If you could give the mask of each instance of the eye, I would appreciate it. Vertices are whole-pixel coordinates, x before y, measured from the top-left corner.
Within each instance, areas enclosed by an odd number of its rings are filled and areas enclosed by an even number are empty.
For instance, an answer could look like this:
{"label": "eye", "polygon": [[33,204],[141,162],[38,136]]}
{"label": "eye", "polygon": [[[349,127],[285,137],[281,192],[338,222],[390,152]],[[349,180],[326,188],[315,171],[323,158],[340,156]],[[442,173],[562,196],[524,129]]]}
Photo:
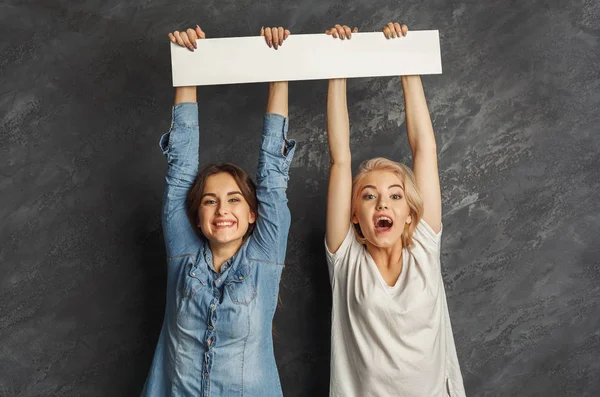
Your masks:
{"label": "eye", "polygon": [[228,201],[231,202],[240,202],[241,200],[239,198],[235,197],[233,198],[232,198]]}
{"label": "eye", "polygon": [[394,200],[399,200],[403,197],[401,195],[397,194],[392,194],[390,197]]}
{"label": "eye", "polygon": [[363,199],[367,200],[371,200],[376,198],[376,196],[374,194],[368,193],[364,195],[363,194]]}
{"label": "eye", "polygon": [[208,205],[215,204],[216,202],[216,201],[212,199],[209,199],[205,201],[204,200],[203,205]]}

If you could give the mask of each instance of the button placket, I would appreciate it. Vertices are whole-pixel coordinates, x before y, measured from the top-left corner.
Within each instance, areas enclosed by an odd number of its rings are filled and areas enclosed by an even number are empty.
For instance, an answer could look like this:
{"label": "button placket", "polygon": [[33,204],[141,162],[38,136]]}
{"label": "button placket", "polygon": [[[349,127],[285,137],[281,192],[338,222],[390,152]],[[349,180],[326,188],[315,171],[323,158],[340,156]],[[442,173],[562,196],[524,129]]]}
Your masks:
{"label": "button placket", "polygon": [[[208,315],[209,321],[205,335],[205,338],[207,349],[204,354],[204,372],[205,382],[207,382],[211,372],[212,364],[214,355],[213,348],[216,341],[216,338],[214,334],[214,325],[216,322],[216,310],[217,304],[213,301],[209,307],[210,309]],[[205,393],[209,389],[205,388]]]}

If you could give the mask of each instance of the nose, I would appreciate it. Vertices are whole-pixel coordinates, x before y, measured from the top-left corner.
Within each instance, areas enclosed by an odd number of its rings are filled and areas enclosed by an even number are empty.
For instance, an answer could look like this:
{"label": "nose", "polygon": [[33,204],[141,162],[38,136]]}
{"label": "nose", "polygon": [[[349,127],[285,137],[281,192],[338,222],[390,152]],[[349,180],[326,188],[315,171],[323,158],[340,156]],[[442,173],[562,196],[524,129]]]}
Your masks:
{"label": "nose", "polygon": [[388,209],[387,203],[386,203],[381,200],[377,203],[377,210],[381,210]]}
{"label": "nose", "polygon": [[228,209],[226,204],[219,204],[217,207],[217,214],[222,215],[224,215],[228,213]]}

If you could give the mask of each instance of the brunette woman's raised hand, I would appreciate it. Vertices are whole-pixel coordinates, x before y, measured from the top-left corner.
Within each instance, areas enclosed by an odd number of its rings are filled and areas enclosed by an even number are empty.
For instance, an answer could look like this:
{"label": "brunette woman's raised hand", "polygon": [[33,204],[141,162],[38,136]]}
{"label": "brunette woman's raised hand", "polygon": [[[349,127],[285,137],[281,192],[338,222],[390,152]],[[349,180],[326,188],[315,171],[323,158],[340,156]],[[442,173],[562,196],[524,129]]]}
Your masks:
{"label": "brunette woman's raised hand", "polygon": [[[169,40],[173,43],[187,48],[192,52],[197,46],[196,40],[203,39],[207,36],[205,34],[197,24],[194,29],[190,28],[184,31],[173,31],[168,34]],[[196,87],[192,86],[188,86],[186,87],[176,87],[174,104],[176,104],[187,102],[196,102],[197,98]]]}
{"label": "brunette woman's raised hand", "polygon": [[[285,117],[288,117],[288,81],[278,81],[276,82],[271,82],[270,84],[268,100],[266,112],[268,113],[279,114]],[[282,27],[262,27],[260,31],[260,36],[264,37],[267,45],[271,48],[277,50],[290,35],[291,34],[289,30]]]}
{"label": "brunette woman's raised hand", "polygon": [[196,41],[200,39],[205,39],[205,34],[197,24],[195,28],[189,28],[184,31],[174,31],[169,33],[168,36],[171,42],[187,48],[191,51],[194,51],[197,47]]}

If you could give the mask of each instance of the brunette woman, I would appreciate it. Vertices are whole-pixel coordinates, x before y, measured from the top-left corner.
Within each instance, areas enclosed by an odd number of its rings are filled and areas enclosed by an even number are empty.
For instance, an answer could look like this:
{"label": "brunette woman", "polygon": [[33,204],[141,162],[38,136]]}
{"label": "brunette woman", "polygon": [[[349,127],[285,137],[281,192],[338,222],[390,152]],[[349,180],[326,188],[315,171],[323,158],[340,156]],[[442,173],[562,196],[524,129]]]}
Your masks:
{"label": "brunette woman", "polygon": [[[272,322],[277,303],[280,277],[283,270],[290,219],[286,195],[289,169],[296,143],[287,139],[288,119],[288,82],[271,83],[263,129],[255,184],[241,168],[230,163],[205,165],[198,173],[200,135],[195,87],[176,88],[171,129],[159,141],[168,163],[162,218],[168,266],[166,310],[163,324],[151,369],[143,392],[144,396],[260,397],[283,396],[273,351]],[[204,39],[204,32],[197,28],[169,33],[170,40],[193,51],[197,46],[197,40]],[[260,29],[268,45],[276,49],[291,34],[282,28]]]}

